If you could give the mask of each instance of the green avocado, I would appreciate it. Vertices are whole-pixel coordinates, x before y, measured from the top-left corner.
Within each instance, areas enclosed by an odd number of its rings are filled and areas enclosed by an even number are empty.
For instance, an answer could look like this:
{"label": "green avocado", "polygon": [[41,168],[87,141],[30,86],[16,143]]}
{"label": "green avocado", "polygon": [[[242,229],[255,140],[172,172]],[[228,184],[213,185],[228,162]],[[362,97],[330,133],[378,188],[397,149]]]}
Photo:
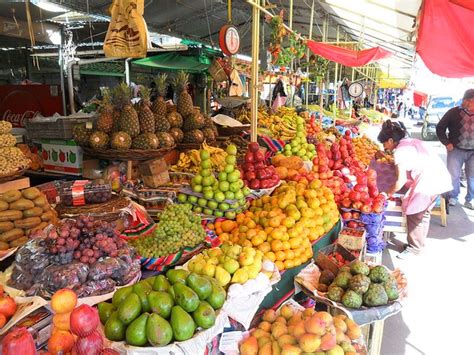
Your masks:
{"label": "green avocado", "polygon": [[148,278],[147,278],[143,281],[146,281],[152,288],[155,281],[156,277],[150,277]]}
{"label": "green avocado", "polygon": [[193,319],[181,306],[175,306],[172,308],[170,322],[173,332],[174,338],[178,341],[183,341],[191,338],[194,334],[196,327],[196,325]]}
{"label": "green avocado", "polygon": [[185,283],[189,272],[183,269],[171,269],[167,271],[166,276],[170,283],[174,285],[176,282]]}
{"label": "green avocado", "polygon": [[142,308],[140,299],[138,295],[132,292],[120,305],[118,308],[118,312],[119,318],[125,325],[128,325],[139,316],[142,312]]}
{"label": "green avocado", "polygon": [[116,311],[111,314],[109,318],[105,324],[104,331],[106,338],[113,341],[120,341],[124,340],[126,327],[124,323],[119,319],[118,312]]}
{"label": "green avocado", "polygon": [[144,346],[147,342],[147,331],[146,333],[148,319],[150,314],[146,312],[142,314],[131,323],[126,330],[125,338],[127,343],[131,345],[138,346]]}
{"label": "green avocado", "polygon": [[123,301],[127,298],[127,296],[131,294],[133,290],[133,286],[129,286],[118,289],[116,292],[115,292],[112,298],[112,303],[115,308],[118,308]]}
{"label": "green avocado", "polygon": [[174,305],[174,301],[172,296],[166,292],[157,291],[153,291],[148,294],[148,301],[150,308],[152,312],[157,314],[166,319],[168,319],[171,313],[171,310]]}
{"label": "green avocado", "polygon": [[173,337],[173,332],[170,323],[165,319],[158,315],[159,314],[152,313],[148,318],[146,329],[146,333],[147,339],[150,344],[154,346],[164,346],[170,343]]}
{"label": "green avocado", "polygon": [[164,292],[169,290],[171,286],[170,283],[167,278],[163,275],[158,275],[155,279],[154,281],[153,288],[154,291],[162,291]]}
{"label": "green avocado", "polygon": [[211,327],[215,324],[216,319],[216,315],[214,310],[210,304],[204,301],[201,301],[198,307],[193,313],[192,315],[195,322],[198,326],[207,329]]}
{"label": "green avocado", "polygon": [[210,278],[209,280],[211,284],[211,294],[206,299],[206,300],[214,309],[215,310],[220,309],[224,304],[226,297],[226,292],[223,287],[218,284],[214,279]]}
{"label": "green avocado", "polygon": [[102,302],[97,305],[100,320],[103,325],[105,325],[105,324],[112,313],[116,310],[114,306],[110,303],[104,302]]}
{"label": "green avocado", "polygon": [[193,272],[191,273],[190,273],[186,280],[186,284],[194,291],[195,291],[198,296],[200,300],[204,300],[208,297],[209,297],[212,291],[212,287],[210,281],[207,279]]}
{"label": "green avocado", "polygon": [[178,282],[173,285],[173,288],[175,293],[175,297],[176,303],[182,307],[186,312],[192,312],[196,310],[199,305],[199,298],[197,294],[193,290],[182,283]]}
{"label": "green avocado", "polygon": [[150,307],[147,296],[151,292],[152,292],[151,286],[148,285],[148,283],[140,283],[142,282],[135,284],[133,287],[133,293],[137,294],[140,300],[142,308],[142,312],[150,312]]}

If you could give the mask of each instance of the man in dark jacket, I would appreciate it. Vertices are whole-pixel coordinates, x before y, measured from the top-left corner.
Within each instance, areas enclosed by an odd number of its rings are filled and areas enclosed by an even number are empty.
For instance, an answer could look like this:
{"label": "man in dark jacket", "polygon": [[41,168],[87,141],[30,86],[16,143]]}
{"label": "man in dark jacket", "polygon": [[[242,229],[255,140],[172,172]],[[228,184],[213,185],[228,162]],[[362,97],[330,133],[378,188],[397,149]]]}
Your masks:
{"label": "man in dark jacket", "polygon": [[[465,92],[461,106],[450,109],[443,117],[437,125],[436,133],[441,143],[445,145],[448,153],[447,162],[448,169],[452,177],[453,189],[450,193],[449,204],[456,205],[458,196],[460,192],[460,178],[463,165],[465,165],[465,172],[467,180],[467,192],[464,206],[470,209],[474,209],[473,201],[474,197],[474,89],[470,89]],[[449,131],[448,135],[446,130]]]}

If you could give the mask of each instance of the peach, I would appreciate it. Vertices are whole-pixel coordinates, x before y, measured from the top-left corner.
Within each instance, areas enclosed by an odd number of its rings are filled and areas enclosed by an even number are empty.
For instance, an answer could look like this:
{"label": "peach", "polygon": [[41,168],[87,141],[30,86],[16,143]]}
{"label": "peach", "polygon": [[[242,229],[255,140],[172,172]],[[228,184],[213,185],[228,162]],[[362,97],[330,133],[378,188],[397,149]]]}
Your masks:
{"label": "peach", "polygon": [[336,345],[328,351],[327,352],[326,354],[329,355],[345,355],[345,353],[343,349],[338,345]]}
{"label": "peach", "polygon": [[333,323],[336,329],[342,331],[342,333],[344,333],[346,332],[348,328],[346,322],[343,320],[339,318],[334,318]]}
{"label": "peach", "polygon": [[270,341],[272,341],[270,337],[261,337],[257,339],[258,344],[259,348],[259,349],[263,347],[265,344],[270,343],[272,342]]}
{"label": "peach", "polygon": [[294,314],[294,313],[293,309],[289,306],[287,305],[285,305],[281,307],[280,311],[280,315],[286,319],[288,321]]}
{"label": "peach", "polygon": [[276,318],[274,323],[282,323],[286,325],[287,322],[285,318],[281,316],[279,316]]}
{"label": "peach", "polygon": [[336,335],[331,333],[325,333],[321,338],[321,342],[320,349],[326,351],[327,351],[333,348],[337,345],[336,340]]}
{"label": "peach", "polygon": [[262,321],[258,326],[258,328],[263,330],[267,332],[270,332],[271,328],[271,323],[267,321]]}
{"label": "peach", "polygon": [[346,337],[345,333],[338,329],[336,329],[336,343],[339,344],[343,342],[344,340],[345,342]]}
{"label": "peach", "polygon": [[52,354],[56,354],[61,352],[64,353],[71,351],[74,345],[74,339],[72,335],[69,331],[59,330],[52,334],[48,342],[48,349]]}
{"label": "peach", "polygon": [[333,319],[331,315],[327,312],[322,311],[320,312],[316,312],[315,315],[323,321],[325,321],[324,322],[326,326],[327,327],[333,324]]}
{"label": "peach", "polygon": [[77,295],[73,290],[65,288],[59,290],[52,296],[51,301],[51,307],[54,312],[60,314],[66,313],[70,313],[76,307],[77,301]]}
{"label": "peach", "polygon": [[240,345],[239,350],[240,348],[240,354],[243,355],[257,355],[258,353],[258,343],[256,338],[252,336],[250,336],[244,340]]}
{"label": "peach", "polygon": [[293,336],[297,339],[306,332],[305,328],[305,324],[304,321],[301,321],[297,323],[290,326],[288,326],[288,330],[289,334]]}
{"label": "peach", "polygon": [[259,347],[258,355],[272,355],[272,343],[270,342],[268,342],[263,345],[264,346]]}
{"label": "peach", "polygon": [[277,341],[272,341],[272,355],[280,355],[281,351],[281,347],[279,345]]}
{"label": "peach", "polygon": [[255,329],[251,332],[251,334],[252,336],[258,339],[258,338],[265,337],[270,338],[270,333],[266,331],[259,328]]}
{"label": "peach", "polygon": [[295,338],[291,335],[287,334],[284,334],[277,339],[279,345],[283,348],[284,345],[287,344],[295,345],[297,342]]}
{"label": "peach", "polygon": [[70,329],[70,314],[72,313],[65,313],[59,314],[59,313],[54,315],[52,320],[54,325],[57,329],[65,331],[69,331]]}
{"label": "peach", "polygon": [[272,325],[271,334],[272,336],[277,339],[281,336],[285,334],[288,334],[288,330],[286,326],[286,325],[279,323],[275,323]]}
{"label": "peach", "polygon": [[290,318],[287,324],[287,325],[291,325],[301,322],[303,318],[302,319],[302,314],[301,312],[297,312]]}
{"label": "peach", "polygon": [[312,316],[312,317],[305,320],[305,329],[307,333],[311,333],[316,335],[321,336],[325,333],[325,324],[320,318],[316,317],[316,314]]}
{"label": "peach", "polygon": [[349,327],[349,328],[346,333],[348,337],[352,340],[356,340],[356,339],[360,338],[361,334],[361,330],[359,326],[352,326],[354,327]]}
{"label": "peach", "polygon": [[262,320],[265,321],[272,323],[276,320],[277,316],[277,315],[276,311],[272,309],[269,309],[265,311],[262,317]]}
{"label": "peach", "polygon": [[305,319],[311,317],[315,312],[316,311],[312,308],[308,308],[304,310],[302,314],[303,315],[303,319]]}
{"label": "peach", "polygon": [[285,344],[282,348],[281,355],[299,355],[302,353],[301,349],[294,345],[289,344]]}
{"label": "peach", "polygon": [[304,333],[299,339],[299,345],[301,349],[303,352],[312,353],[319,349],[321,342],[321,338],[318,336],[314,334],[308,333]]}

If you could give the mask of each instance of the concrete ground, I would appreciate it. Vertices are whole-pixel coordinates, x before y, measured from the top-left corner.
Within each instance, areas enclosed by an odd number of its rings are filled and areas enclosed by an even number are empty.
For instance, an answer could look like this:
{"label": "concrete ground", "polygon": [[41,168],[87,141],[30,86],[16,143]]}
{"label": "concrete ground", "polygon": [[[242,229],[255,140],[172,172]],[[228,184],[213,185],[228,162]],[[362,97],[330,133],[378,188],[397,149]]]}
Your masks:
{"label": "concrete ground", "polygon": [[[386,320],[381,355],[417,355],[421,354],[432,355],[461,355],[474,354],[472,324],[474,317],[474,308],[471,302],[474,294],[474,266],[473,262],[474,246],[474,211],[458,206],[450,208],[447,227],[441,226],[439,217],[432,217],[426,249],[420,256],[405,261],[395,258],[401,248],[401,244],[406,242],[406,235],[397,235],[384,253],[384,264],[390,268],[398,267],[407,275],[409,295],[404,304],[402,312]],[[446,156],[444,147],[438,141],[427,143],[442,156]],[[413,127],[412,136],[419,139],[419,127]],[[460,201],[464,202],[465,188],[461,192]]]}

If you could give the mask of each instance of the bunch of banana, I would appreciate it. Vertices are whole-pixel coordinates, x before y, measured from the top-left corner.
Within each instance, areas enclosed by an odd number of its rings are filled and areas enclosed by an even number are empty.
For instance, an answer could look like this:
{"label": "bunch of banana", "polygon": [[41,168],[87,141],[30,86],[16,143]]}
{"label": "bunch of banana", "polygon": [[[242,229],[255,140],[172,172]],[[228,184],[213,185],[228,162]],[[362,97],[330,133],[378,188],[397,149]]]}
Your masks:
{"label": "bunch of banana", "polygon": [[[171,167],[171,171],[180,172],[198,173],[201,161],[200,156],[199,150],[193,149],[185,152],[181,152],[177,163]],[[217,147],[211,146],[204,142],[201,149],[209,151],[211,158],[211,164],[215,169],[219,169],[225,165],[225,160],[226,154],[225,150]]]}

